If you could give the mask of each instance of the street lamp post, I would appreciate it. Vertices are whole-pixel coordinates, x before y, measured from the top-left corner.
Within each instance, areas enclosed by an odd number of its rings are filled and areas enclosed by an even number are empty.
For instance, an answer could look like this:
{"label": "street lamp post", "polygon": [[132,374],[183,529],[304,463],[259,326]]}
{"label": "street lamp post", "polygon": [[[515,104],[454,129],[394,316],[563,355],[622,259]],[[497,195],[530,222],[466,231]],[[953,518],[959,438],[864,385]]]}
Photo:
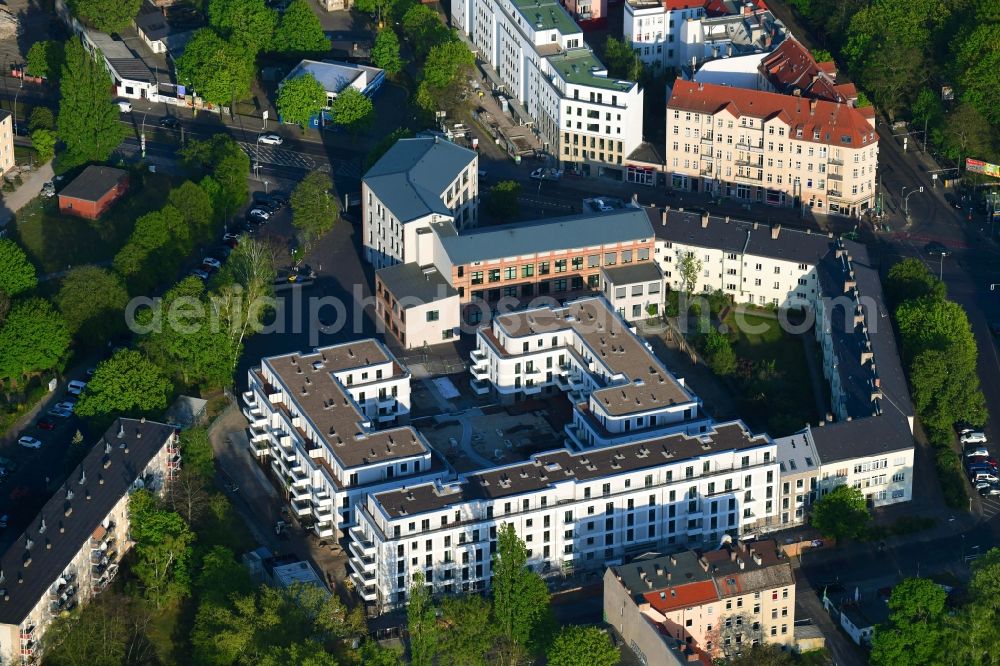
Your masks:
{"label": "street lamp post", "polygon": [[14,130],[15,136],[17,133],[17,105],[18,97],[20,92],[23,87],[24,73],[23,67],[20,71],[21,75],[19,79],[19,86],[15,96],[13,111],[13,120]]}
{"label": "street lamp post", "polygon": [[[919,189],[914,190],[904,197],[904,216],[909,220],[908,207],[908,200],[913,194],[920,193],[924,192],[924,187],[920,185]],[[904,192],[906,188],[904,186],[903,190]]]}
{"label": "street lamp post", "polygon": [[146,158],[146,143],[145,126],[145,122],[146,116],[150,109],[148,107],[143,113],[142,117],[141,126],[140,145],[141,143],[141,156],[143,160]]}

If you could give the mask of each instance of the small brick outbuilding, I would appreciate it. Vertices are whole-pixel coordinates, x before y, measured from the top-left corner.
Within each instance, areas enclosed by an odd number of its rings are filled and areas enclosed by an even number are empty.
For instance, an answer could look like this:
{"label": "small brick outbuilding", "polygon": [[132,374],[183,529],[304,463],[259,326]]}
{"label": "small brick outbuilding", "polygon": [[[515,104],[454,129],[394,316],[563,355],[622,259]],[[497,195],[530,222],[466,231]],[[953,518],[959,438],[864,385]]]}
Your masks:
{"label": "small brick outbuilding", "polygon": [[92,219],[97,219],[120,198],[127,192],[129,185],[129,176],[126,171],[112,167],[92,165],[88,167],[62,190],[58,194],[59,209],[61,213]]}

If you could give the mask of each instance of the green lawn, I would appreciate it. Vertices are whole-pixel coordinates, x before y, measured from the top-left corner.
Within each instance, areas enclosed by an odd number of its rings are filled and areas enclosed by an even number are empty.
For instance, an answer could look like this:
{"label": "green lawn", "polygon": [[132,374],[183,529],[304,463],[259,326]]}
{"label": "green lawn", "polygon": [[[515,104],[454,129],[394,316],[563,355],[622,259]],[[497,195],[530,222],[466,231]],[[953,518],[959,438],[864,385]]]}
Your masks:
{"label": "green lawn", "polygon": [[[790,434],[810,423],[815,423],[822,415],[817,413],[812,381],[805,356],[806,352],[800,337],[784,333],[777,319],[753,314],[742,313],[738,315],[734,310],[725,319],[737,358],[750,360],[755,366],[773,360],[775,374],[766,381],[748,380],[752,388],[741,396],[741,409],[748,424],[755,430],[766,429],[773,437]],[[747,394],[755,391],[763,392],[763,399],[751,399]]]}
{"label": "green lawn", "polygon": [[134,179],[131,191],[99,220],[94,221],[59,214],[56,198],[38,198],[20,210],[15,217],[16,235],[29,257],[40,269],[41,274],[64,271],[73,266],[95,263],[110,262],[132,233],[136,218],[163,206],[172,186],[171,178],[163,174],[146,173]]}

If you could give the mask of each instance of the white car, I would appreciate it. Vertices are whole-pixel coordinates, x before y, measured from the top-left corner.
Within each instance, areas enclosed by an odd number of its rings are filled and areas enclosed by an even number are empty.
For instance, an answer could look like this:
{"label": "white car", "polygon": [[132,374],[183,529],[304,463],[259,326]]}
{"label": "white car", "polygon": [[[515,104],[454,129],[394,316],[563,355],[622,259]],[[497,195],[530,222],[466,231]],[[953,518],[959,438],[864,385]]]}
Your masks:
{"label": "white car", "polygon": [[976,448],[971,448],[966,451],[965,456],[967,457],[986,456],[990,455],[989,451],[984,447],[974,447]]}
{"label": "white car", "polygon": [[249,210],[248,213],[249,216],[257,219],[266,221],[270,218],[271,214],[268,210],[263,208],[255,207]]}
{"label": "white car", "polygon": [[258,139],[258,142],[262,144],[279,146],[283,143],[283,139],[278,134],[271,133],[261,135]]}
{"label": "white car", "polygon": [[132,104],[127,101],[121,100],[116,102],[119,108],[121,113],[130,113],[133,109]]}
{"label": "white car", "polygon": [[986,443],[987,439],[984,433],[977,431],[971,431],[973,432],[968,432],[961,435],[960,440],[962,444],[975,444]]}
{"label": "white car", "polygon": [[18,439],[18,444],[24,447],[28,448],[37,449],[41,448],[42,443],[39,439],[29,436],[23,436]]}
{"label": "white car", "polygon": [[67,385],[67,392],[72,395],[77,396],[81,394],[84,389],[87,385],[87,382],[79,380],[70,380]]}
{"label": "white car", "polygon": [[203,265],[211,268],[212,269],[217,270],[221,268],[221,263],[219,260],[212,257],[207,257],[203,259]]}
{"label": "white car", "polygon": [[72,400],[68,400],[57,403],[53,408],[65,411],[73,412],[75,408],[76,402]]}

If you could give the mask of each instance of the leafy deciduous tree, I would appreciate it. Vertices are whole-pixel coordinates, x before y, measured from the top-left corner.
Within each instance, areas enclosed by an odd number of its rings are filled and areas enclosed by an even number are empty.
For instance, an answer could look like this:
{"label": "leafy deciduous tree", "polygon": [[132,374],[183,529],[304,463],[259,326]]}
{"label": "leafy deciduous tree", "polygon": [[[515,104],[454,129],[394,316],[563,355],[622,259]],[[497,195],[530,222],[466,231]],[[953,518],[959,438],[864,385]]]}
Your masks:
{"label": "leafy deciduous tree", "polygon": [[155,501],[147,490],[139,490],[132,494],[129,501],[130,535],[135,541],[136,560],[132,567],[132,571],[140,581],[145,595],[158,608],[171,599],[186,593],[190,590],[190,560],[195,536],[179,514],[158,508]]}
{"label": "leafy deciduous tree", "polygon": [[417,103],[425,112],[447,111],[453,109],[457,104],[466,79],[475,62],[474,56],[464,43],[450,39],[431,48],[423,67],[422,76],[417,92]]}
{"label": "leafy deciduous tree", "polygon": [[682,257],[678,263],[678,269],[680,274],[682,291],[691,294],[697,285],[698,279],[702,271],[703,262],[695,256],[693,252],[689,252]]}
{"label": "leafy deciduous tree", "polygon": [[731,342],[727,336],[710,327],[703,338],[702,347],[707,361],[713,372],[720,376],[726,376],[731,374],[736,370],[737,359]]}
{"label": "leafy deciduous tree", "polygon": [[59,291],[54,299],[65,319],[70,331],[74,336],[82,330],[87,333],[79,339],[80,343],[94,347],[101,347],[116,334],[124,329],[124,309],[128,301],[128,293],[120,276],[110,270],[97,266],[85,265],[72,268],[63,279]]}
{"label": "leafy deciduous tree", "polygon": [[211,479],[215,472],[214,461],[214,453],[207,429],[203,427],[195,427],[182,431],[180,438],[180,446],[185,468],[195,470],[205,479]]}
{"label": "leafy deciduous tree", "polygon": [[65,51],[66,57],[60,84],[59,136],[67,148],[62,159],[64,166],[73,166],[90,162],[105,162],[126,134],[125,126],[119,122],[119,109],[111,99],[111,80],[106,70],[84,48],[79,38],[75,37],[67,42]]}
{"label": "leafy deciduous tree", "polygon": [[428,6],[423,4],[414,4],[406,11],[402,21],[402,31],[409,41],[417,60],[427,58],[432,48],[451,39],[451,34],[447,27],[443,24],[436,12]]}
{"label": "leafy deciduous tree", "polygon": [[389,76],[393,76],[401,71],[403,64],[398,37],[393,29],[387,27],[379,30],[371,52],[372,62],[378,67],[384,70]]}
{"label": "leafy deciduous tree", "polygon": [[930,273],[922,260],[915,258],[908,258],[893,265],[888,272],[885,283],[885,291],[890,303],[897,305],[905,300],[915,299],[928,296],[936,300],[945,298],[946,294],[945,284]]}
{"label": "leafy deciduous tree", "polygon": [[355,88],[349,87],[336,96],[331,106],[331,114],[335,123],[344,127],[353,133],[361,130],[370,125],[374,117],[373,113],[374,109],[372,101],[366,96]]}
{"label": "leafy deciduous tree", "polygon": [[279,21],[274,36],[272,47],[274,51],[285,53],[305,54],[324,53],[329,51],[331,47],[330,40],[326,37],[319,19],[310,7],[306,0],[292,0],[285,10]]}
{"label": "leafy deciduous tree", "polygon": [[521,185],[516,181],[509,180],[499,182],[490,189],[485,208],[497,221],[509,221],[516,217],[519,211],[519,205],[518,200],[521,193]]}
{"label": "leafy deciduous tree", "polygon": [[53,130],[43,129],[35,129],[30,135],[32,145],[35,149],[39,164],[45,164],[54,158],[57,139],[56,134]]}
{"label": "leafy deciduous tree", "polygon": [[28,259],[22,248],[14,241],[8,238],[0,238],[0,291],[10,297],[16,296],[24,292],[34,289],[37,284],[37,279],[35,267]]}
{"label": "leafy deciduous tree", "polygon": [[142,0],[71,0],[70,7],[76,15],[100,31],[108,33],[116,33],[129,26],[138,13]]}
{"label": "leafy deciduous tree", "polygon": [[440,634],[440,655],[439,662],[453,664],[457,666],[487,666],[489,654],[497,634],[491,618],[492,608],[490,602],[479,596],[449,596],[444,598],[441,605],[442,619],[446,627]]}
{"label": "leafy deciduous tree", "polygon": [[839,540],[860,537],[867,528],[870,517],[864,496],[859,489],[841,484],[819,499],[813,506],[811,516],[811,524],[826,536],[833,537]]}
{"label": "leafy deciduous tree", "polygon": [[263,0],[209,0],[207,5],[209,24],[232,44],[237,44],[249,51],[251,62],[259,52],[271,44],[278,21],[277,13],[268,7]]}
{"label": "leafy deciduous tree", "polygon": [[418,573],[414,576],[409,593],[409,602],[407,608],[407,627],[410,639],[410,661],[413,666],[432,666],[438,653],[441,633],[437,625],[436,610],[422,574]]}
{"label": "leafy deciduous tree", "polygon": [[506,663],[513,665],[519,660],[537,627],[548,611],[549,597],[547,586],[538,574],[527,567],[527,549],[510,523],[504,523],[499,531],[497,553],[494,558],[492,585],[495,618],[499,634],[503,641],[500,647],[501,656]]}
{"label": "leafy deciduous tree", "polygon": [[929,579],[911,578],[904,580],[895,587],[889,600],[889,623],[877,627],[872,638],[870,661],[874,666],[915,666],[942,662],[940,658],[940,652],[945,632],[945,608],[946,592]]}
{"label": "leafy deciduous tree", "polygon": [[177,60],[175,69],[178,81],[191,89],[193,94],[213,104],[226,105],[249,94],[255,74],[255,52],[248,47],[248,43],[235,39],[227,41],[210,28],[203,28],[196,31]]}
{"label": "leafy deciduous tree", "polygon": [[7,379],[15,383],[23,377],[32,373],[49,370],[55,367],[64,356],[69,346],[70,336],[64,319],[61,314],[54,310],[48,301],[37,297],[14,303],[0,329],[0,378]]}
{"label": "leafy deciduous tree", "polygon": [[120,666],[124,664],[144,664],[156,661],[155,649],[146,636],[151,620],[149,611],[130,598],[109,590],[88,603],[54,618],[52,625],[45,631],[45,663],[55,666]]}
{"label": "leafy deciduous tree", "polygon": [[547,653],[547,658],[549,666],[577,666],[585,664],[589,666],[614,666],[620,662],[621,655],[617,649],[613,646],[607,633],[595,627],[586,627],[570,625],[564,627],[555,637],[552,644]]}
{"label": "leafy deciduous tree", "polygon": [[317,171],[312,171],[293,190],[290,200],[292,211],[292,222],[307,245],[313,240],[331,229],[338,213],[337,197],[332,193],[333,183],[328,175]]}
{"label": "leafy deciduous tree", "polygon": [[172,386],[161,370],[138,351],[123,349],[97,365],[95,372],[82,394],[75,410],[77,414],[87,417],[110,415],[126,415],[135,416],[152,414],[166,408],[172,392]]}
{"label": "leafy deciduous tree", "polygon": [[327,96],[325,89],[313,75],[307,72],[303,75],[284,82],[279,91],[276,103],[282,122],[296,124],[303,128],[308,126],[312,117],[317,115],[326,106]]}
{"label": "leafy deciduous tree", "polygon": [[637,82],[642,73],[643,65],[636,51],[626,42],[612,37],[606,40],[604,50],[604,63],[608,70],[609,76],[616,79],[623,79]]}
{"label": "leafy deciduous tree", "polygon": [[62,43],[54,40],[45,40],[36,42],[30,47],[26,60],[26,70],[28,75],[51,79],[58,79],[61,74],[64,57],[64,48]]}
{"label": "leafy deciduous tree", "polygon": [[42,106],[35,106],[29,115],[29,131],[33,132],[38,129],[55,130],[55,118],[52,112],[49,108]]}

